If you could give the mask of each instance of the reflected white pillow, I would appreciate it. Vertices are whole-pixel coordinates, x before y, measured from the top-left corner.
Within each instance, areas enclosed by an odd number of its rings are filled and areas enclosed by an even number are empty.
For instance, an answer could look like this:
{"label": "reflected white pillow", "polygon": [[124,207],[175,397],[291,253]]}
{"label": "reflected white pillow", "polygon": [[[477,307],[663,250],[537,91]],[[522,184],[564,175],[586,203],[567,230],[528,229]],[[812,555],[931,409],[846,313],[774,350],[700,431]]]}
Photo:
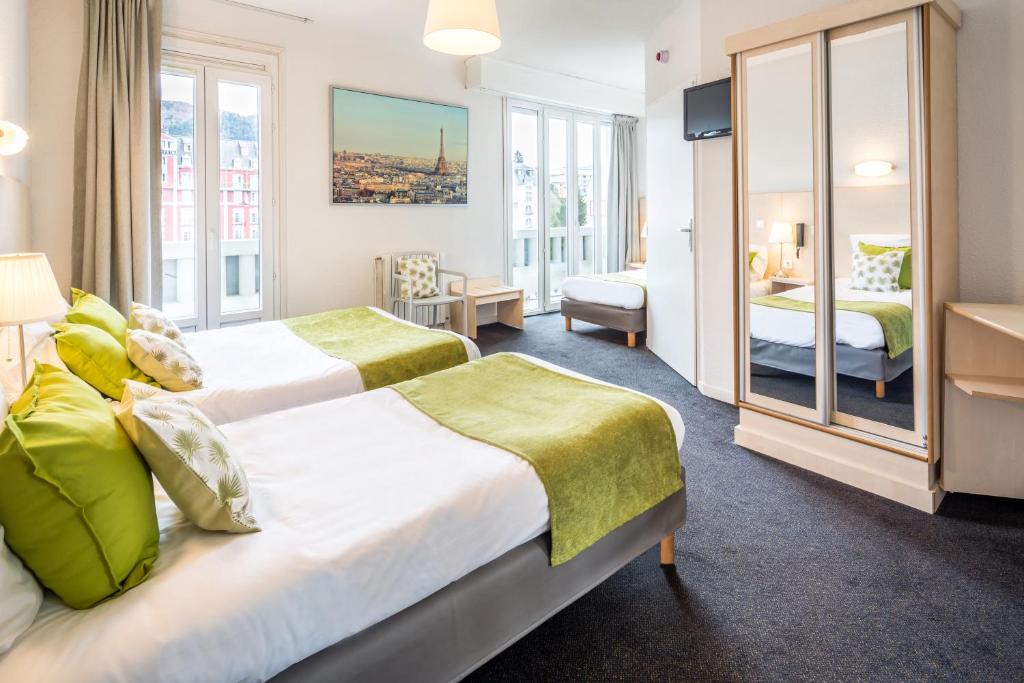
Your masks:
{"label": "reflected white pillow", "polygon": [[911,247],[911,237],[907,234],[850,234],[851,253],[857,253],[859,250],[859,243],[862,242],[866,244],[887,247]]}
{"label": "reflected white pillow", "polygon": [[0,655],[9,650],[15,641],[33,622],[39,610],[42,600],[42,591],[35,579],[25,568],[19,558],[13,554],[4,542],[4,529],[0,526]]}
{"label": "reflected white pillow", "polygon": [[768,257],[766,245],[760,245],[752,244],[748,246],[750,252],[756,252],[756,255],[750,263],[749,273],[751,281],[757,281],[765,278],[768,267]]}

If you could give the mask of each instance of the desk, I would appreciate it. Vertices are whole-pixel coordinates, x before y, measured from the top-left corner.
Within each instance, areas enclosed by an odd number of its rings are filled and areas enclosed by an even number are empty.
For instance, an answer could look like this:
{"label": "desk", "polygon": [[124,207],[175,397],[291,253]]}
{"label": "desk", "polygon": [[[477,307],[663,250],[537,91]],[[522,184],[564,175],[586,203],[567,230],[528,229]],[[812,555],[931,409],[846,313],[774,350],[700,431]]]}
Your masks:
{"label": "desk", "polygon": [[[467,300],[466,313],[468,317],[467,333],[470,338],[477,339],[477,307],[489,304],[497,304],[497,320],[501,323],[517,329],[523,329],[523,289],[500,285],[499,278],[468,279],[466,296]],[[462,308],[453,306],[450,313],[452,330],[462,330]],[[450,282],[449,293],[458,296],[462,296],[462,282]]]}

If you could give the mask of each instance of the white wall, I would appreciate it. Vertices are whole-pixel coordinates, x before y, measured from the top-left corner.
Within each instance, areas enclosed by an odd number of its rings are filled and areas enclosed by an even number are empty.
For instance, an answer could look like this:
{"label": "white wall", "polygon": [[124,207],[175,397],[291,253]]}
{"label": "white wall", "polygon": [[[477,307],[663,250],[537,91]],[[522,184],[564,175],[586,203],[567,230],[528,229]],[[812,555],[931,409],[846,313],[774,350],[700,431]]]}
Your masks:
{"label": "white wall", "polygon": [[[1024,50],[1024,4],[1018,0],[958,0],[964,12],[964,25],[958,35],[960,247],[961,300],[1024,304]],[[732,257],[732,214],[731,143],[729,138],[700,142],[699,167],[701,231],[701,275],[702,351],[700,372],[708,394],[729,400],[733,394],[733,286],[729,264]],[[701,80],[710,81],[730,75],[730,62],[723,49],[726,36],[835,4],[836,0],[774,0],[770,3],[745,0],[701,0],[700,17]]]}
{"label": "white wall", "polygon": [[[358,29],[331,22],[304,24],[202,0],[165,0],[164,25],[207,32],[285,47],[282,69],[283,149],[285,217],[286,289],[285,312],[290,315],[371,302],[371,256],[406,249],[435,248],[442,251],[446,267],[469,270],[470,276],[499,275],[502,271],[502,123],[500,97],[465,90],[463,59],[437,54],[403,36],[391,43],[365,38]],[[329,88],[331,84],[467,106],[470,111],[470,206],[332,206],[329,202]],[[33,172],[38,181],[32,191],[36,231],[34,247],[50,253],[62,287],[70,282],[70,230],[75,98],[81,52],[82,15],[67,11],[67,0],[33,0],[31,27],[33,62],[32,108],[35,139],[41,142]]]}
{"label": "white wall", "polygon": [[[0,120],[14,122],[32,133],[29,118],[28,89],[28,0],[4,0],[3,15],[0,19]],[[26,250],[29,246],[27,230],[27,185],[29,178],[29,160],[32,150],[31,146],[17,156],[0,157],[0,253]]]}
{"label": "white wall", "polygon": [[[648,235],[648,347],[689,381],[695,382],[696,325],[693,272],[695,259],[690,247],[690,236],[679,229],[687,227],[694,214],[693,179],[693,144],[684,140],[682,92],[699,73],[699,0],[686,0],[663,22],[647,41],[646,89],[647,93],[646,142],[646,180]],[[655,62],[655,52],[668,49],[670,56],[667,65]]]}

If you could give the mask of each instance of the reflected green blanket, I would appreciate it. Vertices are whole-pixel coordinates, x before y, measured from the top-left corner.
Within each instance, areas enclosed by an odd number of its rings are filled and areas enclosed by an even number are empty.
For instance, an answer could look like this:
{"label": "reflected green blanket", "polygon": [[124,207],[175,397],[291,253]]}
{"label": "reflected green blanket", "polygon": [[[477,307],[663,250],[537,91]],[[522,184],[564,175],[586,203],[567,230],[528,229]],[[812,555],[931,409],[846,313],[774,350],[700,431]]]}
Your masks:
{"label": "reflected green blanket", "polygon": [[468,360],[466,347],[458,337],[447,333],[410,325],[390,318],[365,307],[359,307],[332,311],[284,320],[284,324],[297,336],[331,356],[351,362],[359,369],[365,390],[371,390],[462,364]]}
{"label": "reflected green blanket", "polygon": [[410,403],[442,425],[462,435],[514,453],[531,464],[545,487],[548,499],[552,543],[551,565],[564,563],[624,523],[642,513],[683,487],[673,426],[662,407],[649,398],[627,390],[573,378],[542,367],[512,354],[498,354],[442,372],[394,386]]}
{"label": "reflected green blanket", "polygon": [[646,306],[647,286],[646,274],[642,276],[638,276],[632,271],[624,271],[624,272],[601,274],[595,274],[583,275],[582,277],[604,281],[629,284],[637,286],[643,289],[645,299],[644,304]]}
{"label": "reflected green blanket", "polygon": [[[881,326],[886,344],[887,353],[890,358],[895,358],[913,346],[913,314],[911,309],[899,303],[835,300],[836,309],[866,314],[875,318]],[[795,300],[788,297],[774,295],[750,299],[752,304],[811,313],[815,312],[814,303]]]}

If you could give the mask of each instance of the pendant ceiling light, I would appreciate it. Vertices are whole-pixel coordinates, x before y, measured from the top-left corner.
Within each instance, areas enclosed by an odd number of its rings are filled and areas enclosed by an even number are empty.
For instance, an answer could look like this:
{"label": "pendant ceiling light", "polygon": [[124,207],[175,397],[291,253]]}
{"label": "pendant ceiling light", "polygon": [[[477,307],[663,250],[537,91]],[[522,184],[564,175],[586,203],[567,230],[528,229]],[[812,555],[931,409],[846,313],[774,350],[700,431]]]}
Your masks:
{"label": "pendant ceiling light", "polygon": [[477,55],[492,52],[500,47],[501,43],[500,31],[495,0],[430,0],[427,15],[423,41],[426,46],[438,52],[457,55]]}

